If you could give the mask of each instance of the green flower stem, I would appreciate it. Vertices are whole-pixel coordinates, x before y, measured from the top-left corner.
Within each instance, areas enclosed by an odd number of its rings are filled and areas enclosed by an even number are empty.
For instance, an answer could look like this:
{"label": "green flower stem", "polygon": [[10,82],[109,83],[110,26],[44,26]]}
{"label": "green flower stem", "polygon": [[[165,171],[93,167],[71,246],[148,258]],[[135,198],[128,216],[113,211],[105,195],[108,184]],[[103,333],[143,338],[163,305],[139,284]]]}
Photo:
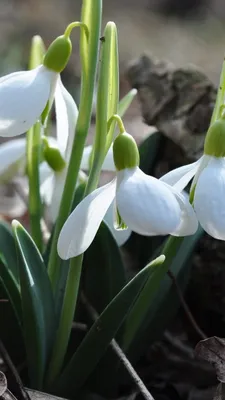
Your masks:
{"label": "green flower stem", "polygon": [[65,294],[62,307],[60,323],[59,324],[59,328],[57,332],[53,352],[53,356],[49,365],[47,378],[46,383],[47,388],[51,388],[61,369],[66,351],[69,339],[71,329],[71,325],[74,317],[74,311],[76,307],[77,298],[82,267],[83,255],[78,256],[74,258],[72,258],[69,271],[65,290]]}
{"label": "green flower stem", "polygon": [[[101,22],[102,4],[102,0],[95,0],[95,6],[94,8],[92,0],[84,0],[82,10],[82,21],[87,25],[89,32],[89,39],[87,44],[85,32],[81,29],[81,52],[82,70],[81,93],[79,112],[74,140],[63,193],[58,216],[54,232],[53,237],[49,260],[48,270],[50,279],[52,284],[53,292],[55,293],[60,273],[60,260],[57,251],[57,243],[59,235],[63,225],[68,217],[71,210],[82,157],[83,151],[91,120],[92,106],[98,56],[99,42]],[[84,52],[84,47],[87,52]],[[83,70],[83,63],[85,67]]]}
{"label": "green flower stem", "polygon": [[68,25],[64,33],[64,36],[68,38],[70,37],[71,33],[74,28],[79,27],[84,30],[87,40],[88,40],[89,35],[89,31],[87,25],[85,23],[81,22],[77,21],[79,22],[74,22]]}
{"label": "green flower stem", "polygon": [[[101,61],[99,75],[97,100],[96,121],[96,132],[93,157],[93,161],[89,177],[86,188],[85,195],[91,192],[97,186],[102,164],[105,154],[105,147],[106,141],[108,116],[116,112],[118,103],[118,82],[115,87],[113,77],[116,73],[111,67],[115,65],[114,60],[115,54],[115,38],[117,37],[116,28],[114,23],[108,23],[105,29],[104,35],[105,39],[102,45]],[[53,352],[53,357],[49,369],[49,374],[48,384],[51,385],[57,377],[61,369],[67,348],[71,330],[74,314],[76,307],[76,303],[82,267],[83,255],[71,259],[65,292],[63,305],[61,313],[61,318]],[[112,59],[112,63],[108,62]]]}
{"label": "green flower stem", "polygon": [[[41,227],[42,209],[42,205],[40,193],[39,176],[39,166],[41,159],[41,125],[38,121],[27,133],[27,172],[29,184],[29,193],[28,206],[29,210],[31,234],[36,244],[40,251],[42,250],[42,234]],[[36,67],[41,64],[44,54],[44,45],[42,39],[38,36],[34,36],[32,41],[30,58],[29,69],[32,69]]]}
{"label": "green flower stem", "polygon": [[105,157],[105,153],[107,133],[108,129],[107,122],[110,117],[117,112],[119,87],[119,80],[114,78],[118,76],[118,51],[117,32],[116,25],[112,22],[108,22],[103,33],[104,40],[102,42],[101,57],[97,95],[96,120],[96,131],[90,172],[85,192],[86,195],[93,191],[97,186],[98,183],[102,165]]}
{"label": "green flower stem", "polygon": [[[120,116],[116,114],[114,115],[108,120],[107,127],[108,131],[110,130],[111,126],[112,123],[115,122],[117,123],[119,128],[120,134],[124,133],[125,132],[126,132],[123,122]],[[111,144],[112,143],[110,143],[109,148]]]}
{"label": "green flower stem", "polygon": [[224,105],[225,91],[225,59],[224,59],[221,72],[219,86],[217,93],[216,101],[213,112],[210,124],[210,126],[219,118],[222,110],[221,107],[222,106]]}
{"label": "green flower stem", "polygon": [[42,208],[42,204],[40,192],[39,171],[39,165],[41,161],[41,127],[39,121],[30,129],[27,135],[27,172],[29,184],[29,194],[28,198],[29,210],[30,223],[31,235],[37,246],[40,251],[42,251],[43,241],[41,228]]}

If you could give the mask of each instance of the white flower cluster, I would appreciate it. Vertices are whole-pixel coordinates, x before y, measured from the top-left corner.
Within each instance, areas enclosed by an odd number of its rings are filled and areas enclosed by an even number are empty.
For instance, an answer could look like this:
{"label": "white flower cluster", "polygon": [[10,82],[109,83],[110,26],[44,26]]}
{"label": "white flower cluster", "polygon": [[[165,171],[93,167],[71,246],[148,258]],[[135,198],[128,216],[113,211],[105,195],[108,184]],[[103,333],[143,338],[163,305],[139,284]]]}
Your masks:
{"label": "white flower cluster", "polygon": [[[115,180],[97,189],[85,198],[74,210],[65,223],[61,231],[58,242],[58,253],[62,259],[67,259],[81,254],[89,247],[95,236],[101,222],[109,212],[107,219],[111,221],[110,225],[113,232],[112,221],[113,209],[115,220],[118,216],[129,229],[116,238],[121,245],[129,237],[131,230],[145,236],[158,235],[166,235],[183,236],[195,234],[198,226],[198,220],[207,233],[217,239],[225,240],[225,158],[212,155],[203,155],[200,160],[195,163],[177,169],[168,173],[159,180],[143,173],[138,166],[117,170]],[[75,103],[71,96],[62,84],[59,74],[42,65],[28,72],[19,72],[8,75],[0,79],[0,136],[8,137],[17,136],[25,132],[39,120],[47,103],[55,102],[57,129],[57,145],[67,164],[70,157],[78,111]],[[44,162],[40,164],[41,192],[45,201],[51,205],[52,220],[56,218],[67,171],[67,165],[61,172],[55,172]],[[20,138],[9,141],[0,146],[1,163],[0,168],[0,176],[4,177],[14,165],[16,171],[24,161],[26,149],[26,138]],[[113,152],[111,148],[103,165],[104,169],[116,171],[113,161]],[[182,191],[193,177],[192,190],[193,198],[192,206]],[[81,168],[88,169],[88,161],[91,151],[91,146],[85,148]]]}

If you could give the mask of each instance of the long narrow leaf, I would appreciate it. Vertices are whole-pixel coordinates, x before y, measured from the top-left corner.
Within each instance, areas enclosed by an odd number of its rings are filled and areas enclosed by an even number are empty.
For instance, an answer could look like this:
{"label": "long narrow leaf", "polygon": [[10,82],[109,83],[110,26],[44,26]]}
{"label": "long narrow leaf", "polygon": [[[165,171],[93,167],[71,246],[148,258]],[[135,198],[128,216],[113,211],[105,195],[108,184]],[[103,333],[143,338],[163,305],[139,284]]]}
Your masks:
{"label": "long narrow leaf", "polygon": [[54,335],[55,327],[54,302],[50,283],[46,269],[41,255],[32,239],[19,222],[13,220],[13,229],[17,246],[20,261],[19,265],[20,273],[21,292],[23,319],[23,327],[27,356],[29,373],[31,381],[31,386],[38,389],[42,388],[45,369]]}
{"label": "long narrow leaf", "polygon": [[109,304],[102,313],[93,325],[87,334],[76,352],[67,366],[56,384],[57,393],[61,393],[65,396],[70,394],[82,386],[99,361],[103,355],[107,347],[115,335],[140,292],[148,279],[152,267],[151,263],[137,274],[117,295]]}
{"label": "long narrow leaf", "polygon": [[[124,343],[124,349],[126,348],[129,356],[133,361],[139,358],[147,343],[148,345],[158,339],[163,333],[166,327],[173,317],[175,316],[180,305],[179,299],[173,285],[173,283],[170,278],[166,275],[162,280],[158,289],[155,293],[153,297],[150,295],[149,303],[146,299],[141,312],[143,319],[132,339]],[[174,258],[170,264],[169,267],[172,272],[181,286],[181,289],[185,287],[188,281],[188,277],[190,270],[193,251],[203,234],[203,230],[200,226],[195,235],[189,236],[184,238],[182,243]],[[129,326],[127,324],[127,337],[130,337],[128,330]]]}
{"label": "long narrow leaf", "polygon": [[17,261],[17,257],[15,243],[11,228],[8,224],[1,220],[0,225],[0,280],[6,292],[11,303],[17,318],[18,322],[21,323],[21,303],[20,292],[19,275]]}
{"label": "long narrow leaf", "polygon": [[103,310],[122,288],[125,284],[125,272],[120,250],[110,230],[106,224],[102,222],[93,242],[86,252],[84,258],[84,266],[85,270],[84,283],[84,290],[88,298],[99,313],[103,311]]}
{"label": "long narrow leaf", "polygon": [[126,326],[124,336],[124,342],[123,346],[125,350],[129,347],[136,334],[143,322],[156,292],[159,288],[161,282],[163,278],[168,270],[168,266],[167,262],[164,263],[159,256],[159,258],[150,263],[154,266],[151,268],[149,276],[145,286],[141,292],[139,296],[131,310],[129,314],[126,322]]}

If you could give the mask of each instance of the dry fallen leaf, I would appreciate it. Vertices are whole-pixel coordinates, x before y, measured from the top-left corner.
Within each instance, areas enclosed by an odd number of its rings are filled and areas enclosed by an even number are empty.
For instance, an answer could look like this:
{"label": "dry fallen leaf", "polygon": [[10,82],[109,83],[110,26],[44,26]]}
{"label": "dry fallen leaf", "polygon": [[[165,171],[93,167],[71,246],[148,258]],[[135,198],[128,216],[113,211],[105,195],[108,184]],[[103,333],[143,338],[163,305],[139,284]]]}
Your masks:
{"label": "dry fallen leaf", "polygon": [[225,383],[225,339],[214,336],[204,340],[200,341],[197,345],[195,349],[195,352],[197,356],[207,361],[212,364],[215,368],[217,376],[217,378],[220,382]]}
{"label": "dry fallen leaf", "polygon": [[7,381],[6,377],[4,373],[0,371],[0,396],[2,396],[5,392],[7,389]]}

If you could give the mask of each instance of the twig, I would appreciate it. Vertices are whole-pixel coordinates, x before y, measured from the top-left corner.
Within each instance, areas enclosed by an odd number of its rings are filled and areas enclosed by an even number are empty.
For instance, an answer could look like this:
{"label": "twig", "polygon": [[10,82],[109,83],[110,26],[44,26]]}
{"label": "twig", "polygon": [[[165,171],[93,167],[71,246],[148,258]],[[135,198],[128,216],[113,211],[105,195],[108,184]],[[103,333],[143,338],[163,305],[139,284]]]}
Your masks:
{"label": "twig", "polygon": [[207,338],[207,336],[206,335],[198,325],[189,308],[183,296],[183,294],[177,282],[176,278],[173,273],[169,270],[167,273],[170,278],[172,281],[175,287],[182,306],[186,315],[190,322],[196,332],[203,340]]}
{"label": "twig", "polygon": [[[127,358],[123,351],[115,340],[116,339],[113,339],[110,344],[110,345],[112,349],[116,354],[128,372],[130,376],[133,380],[136,386],[140,392],[146,400],[154,400],[153,396],[152,396],[139,376],[128,359]],[[83,303],[90,315],[93,321],[96,321],[99,315],[90,303],[82,291],[81,295],[81,299]]]}
{"label": "twig", "polygon": [[72,327],[72,329],[77,330],[84,332],[86,332],[88,328],[86,324],[78,322],[73,322]]}
{"label": "twig", "polygon": [[14,377],[15,384],[15,388],[17,392],[17,395],[19,395],[21,400],[31,400],[30,397],[24,388],[23,384],[17,371],[4,345],[0,339],[0,352],[4,361],[12,375],[13,379]]}

